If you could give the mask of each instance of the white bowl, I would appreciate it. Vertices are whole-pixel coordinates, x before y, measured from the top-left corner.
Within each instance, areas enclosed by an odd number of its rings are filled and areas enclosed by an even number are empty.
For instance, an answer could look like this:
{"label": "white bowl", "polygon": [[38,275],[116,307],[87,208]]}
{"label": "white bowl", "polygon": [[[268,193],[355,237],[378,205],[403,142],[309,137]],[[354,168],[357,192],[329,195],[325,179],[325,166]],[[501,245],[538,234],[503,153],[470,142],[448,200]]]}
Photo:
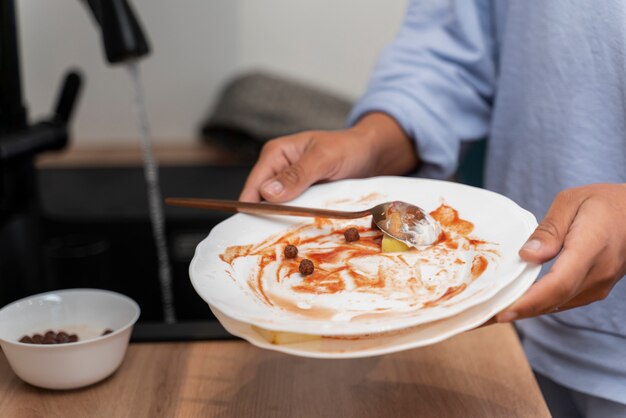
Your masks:
{"label": "white bowl", "polygon": [[[21,299],[6,306],[0,310],[0,344],[14,372],[23,380],[33,385],[50,389],[69,389],[81,387],[100,381],[113,373],[120,365],[124,357],[132,329],[140,314],[140,308],[133,300],[123,295],[110,291],[91,289],[71,289],[44,293]],[[46,345],[22,343],[18,341],[23,335],[44,334],[47,330],[60,331],[77,334],[80,341],[73,343]],[[106,328],[113,329],[113,333],[103,336],[99,336]]]}

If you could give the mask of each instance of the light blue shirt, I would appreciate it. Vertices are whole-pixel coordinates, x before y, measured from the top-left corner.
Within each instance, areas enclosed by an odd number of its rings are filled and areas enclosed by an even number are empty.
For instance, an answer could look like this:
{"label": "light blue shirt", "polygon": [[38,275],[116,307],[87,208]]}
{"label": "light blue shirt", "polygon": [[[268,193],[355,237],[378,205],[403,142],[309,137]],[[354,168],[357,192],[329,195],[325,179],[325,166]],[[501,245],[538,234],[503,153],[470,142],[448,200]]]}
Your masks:
{"label": "light blue shirt", "polygon": [[[540,218],[544,216],[555,195],[565,188],[601,182],[626,183],[626,0],[412,0],[397,38],[384,50],[372,75],[368,89],[351,114],[349,122],[353,123],[367,112],[381,111],[391,115],[414,140],[423,163],[419,175],[446,179],[455,172],[461,143],[488,137],[486,187],[508,196]],[[565,312],[522,321],[517,324],[524,336],[524,346],[533,368],[572,389],[626,404],[626,280],[621,280],[606,300]]]}

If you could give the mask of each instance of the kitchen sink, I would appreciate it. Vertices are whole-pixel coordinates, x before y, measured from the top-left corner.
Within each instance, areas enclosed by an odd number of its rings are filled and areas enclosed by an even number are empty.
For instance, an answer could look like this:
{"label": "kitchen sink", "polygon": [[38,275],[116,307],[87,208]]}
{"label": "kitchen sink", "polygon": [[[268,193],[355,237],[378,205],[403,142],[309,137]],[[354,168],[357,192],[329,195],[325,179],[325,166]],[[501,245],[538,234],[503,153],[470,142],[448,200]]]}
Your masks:
{"label": "kitchen sink", "polygon": [[[219,324],[204,301],[195,292],[189,279],[188,268],[197,244],[206,237],[212,228],[232,214],[165,206],[166,227],[172,272],[172,282],[177,324],[164,324],[157,270],[157,259],[148,212],[145,184],[142,167],[117,167],[112,168],[51,168],[38,170],[38,180],[41,193],[43,241],[42,245],[43,273],[40,291],[54,289],[84,287],[108,289],[128,295],[141,306],[142,313],[133,335],[134,341],[154,341],[232,338]],[[173,196],[236,199],[249,172],[248,167],[180,166],[160,168],[161,185],[163,197]]]}

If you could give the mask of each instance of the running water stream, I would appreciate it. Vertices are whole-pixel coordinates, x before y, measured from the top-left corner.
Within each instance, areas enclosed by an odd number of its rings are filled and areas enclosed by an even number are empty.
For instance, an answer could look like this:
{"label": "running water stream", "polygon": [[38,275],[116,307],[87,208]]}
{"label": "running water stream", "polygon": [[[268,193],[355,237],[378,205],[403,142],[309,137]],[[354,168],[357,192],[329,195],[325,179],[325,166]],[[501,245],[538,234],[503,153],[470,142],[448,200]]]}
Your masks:
{"label": "running water stream", "polygon": [[150,219],[157,252],[158,270],[158,275],[161,294],[164,320],[167,324],[176,322],[176,316],[173,301],[172,280],[170,263],[167,248],[163,208],[163,201],[160,188],[157,164],[153,153],[151,135],[138,63],[137,61],[133,61],[128,64],[128,68],[134,89],[134,107],[141,133],[141,142],[143,151],[144,173],[147,189]]}

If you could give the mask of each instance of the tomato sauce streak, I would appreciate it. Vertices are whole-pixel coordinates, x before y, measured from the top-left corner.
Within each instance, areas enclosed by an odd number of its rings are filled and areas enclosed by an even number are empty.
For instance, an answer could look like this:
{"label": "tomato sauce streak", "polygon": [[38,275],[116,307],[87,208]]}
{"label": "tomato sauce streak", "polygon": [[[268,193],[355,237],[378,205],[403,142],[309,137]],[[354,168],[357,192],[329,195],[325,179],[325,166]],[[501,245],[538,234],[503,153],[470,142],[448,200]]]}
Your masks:
{"label": "tomato sauce streak", "polygon": [[439,298],[433,301],[425,302],[423,307],[430,307],[435,306],[439,303],[443,301],[448,300],[462,292],[467,286],[466,282],[462,284],[457,286],[449,287],[443,295]]}
{"label": "tomato sauce streak", "polygon": [[385,288],[385,279],[384,275],[379,274],[374,278],[368,277],[351,270],[350,269],[349,274],[353,280],[354,284],[357,289],[370,288]]}
{"label": "tomato sauce streak", "polygon": [[319,271],[319,269],[304,279],[303,283],[292,287],[293,290],[298,292],[316,294],[330,294],[339,292],[345,290],[345,283],[338,273],[341,271],[346,269],[347,267],[346,267],[328,272],[326,271]]}
{"label": "tomato sauce streak", "polygon": [[488,265],[488,261],[483,255],[474,257],[471,268],[471,275],[472,279],[475,279],[481,275],[486,269]]}
{"label": "tomato sauce streak", "polygon": [[452,230],[462,235],[467,235],[473,231],[474,226],[471,222],[461,219],[458,214],[458,211],[448,205],[442,204],[435,210],[429,213],[433,218],[439,222],[441,226],[447,229]]}
{"label": "tomato sauce streak", "polygon": [[486,241],[481,240],[477,239],[469,239],[469,243],[472,245],[477,246],[481,245],[486,244]]}
{"label": "tomato sauce streak", "polygon": [[[327,226],[332,226],[332,221],[328,219],[316,218],[312,224],[307,224],[291,230],[280,236],[273,236],[258,244],[228,247],[219,258],[232,267],[237,257],[258,256],[258,272],[248,279],[248,284],[252,290],[270,305],[275,305],[265,292],[263,278],[267,267],[277,261],[277,253],[282,254],[286,245],[308,246],[306,252],[294,259],[280,258],[281,262],[276,269],[275,278],[276,282],[280,282],[282,277],[290,277],[299,274],[299,262],[305,258],[310,259],[315,264],[315,271],[310,275],[302,277],[301,283],[291,286],[292,291],[307,294],[333,294],[347,290],[344,278],[349,278],[356,291],[365,291],[386,288],[386,275],[382,268],[373,276],[364,275],[350,267],[349,260],[358,257],[376,256],[394,257],[409,268],[411,267],[403,256],[391,253],[385,254],[381,252],[382,233],[378,230],[367,227],[357,227],[361,238],[354,242],[346,242],[343,235],[345,229],[334,230],[329,233],[311,234],[312,229],[317,232]],[[459,243],[455,238],[454,233],[464,237],[473,247],[486,243],[466,236],[474,230],[474,224],[460,218],[457,211],[448,205],[443,204],[429,214],[442,225],[442,231],[435,246],[441,246],[441,252],[459,249]],[[438,299],[424,303],[424,307],[433,306],[458,294],[468,286],[464,284],[450,287]],[[471,279],[477,279],[486,269],[489,262],[484,256],[476,256],[472,262]],[[419,286],[429,288],[413,276],[407,285],[413,293]],[[466,262],[457,258],[455,264],[463,264]],[[335,265],[332,269],[325,269],[325,266]],[[428,262],[428,259],[421,259],[422,262]]]}

